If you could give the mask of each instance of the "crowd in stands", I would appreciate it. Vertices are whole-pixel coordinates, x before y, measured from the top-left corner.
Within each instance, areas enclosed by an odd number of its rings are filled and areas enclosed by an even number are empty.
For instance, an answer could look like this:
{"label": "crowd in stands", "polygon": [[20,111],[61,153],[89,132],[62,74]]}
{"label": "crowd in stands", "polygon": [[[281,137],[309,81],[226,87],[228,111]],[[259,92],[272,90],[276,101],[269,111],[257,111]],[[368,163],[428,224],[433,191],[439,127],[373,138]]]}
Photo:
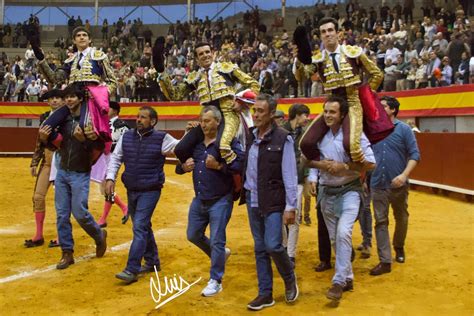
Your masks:
{"label": "crowd in stands", "polygon": [[[474,60],[471,56],[474,46],[473,27],[458,1],[450,1],[441,7],[427,3],[422,9],[424,17],[419,20],[413,18],[414,0],[406,0],[391,8],[383,4],[379,7],[361,7],[356,0],[349,0],[346,5],[328,5],[318,2],[312,9],[297,17],[296,24],[306,26],[315,54],[322,48],[318,29],[319,20],[328,15],[338,19],[341,43],[360,46],[386,75],[380,91],[396,91],[472,83],[474,72]],[[254,10],[245,12],[239,22],[231,26],[220,17],[214,22],[208,18],[195,20],[190,23],[178,21],[170,25],[166,37],[167,62],[165,71],[169,73],[177,84],[183,81],[188,73],[197,68],[193,57],[193,46],[200,41],[210,42],[221,61],[230,61],[238,64],[242,70],[252,75],[261,83],[262,91],[284,97],[315,97],[324,93],[317,75],[307,76],[304,67],[297,60],[292,38],[292,32],[283,28],[281,17],[277,15],[270,29],[262,22],[258,6]],[[161,96],[155,79],[157,74],[152,64],[152,48],[154,39],[161,34],[155,34],[139,19],[126,21],[121,18],[110,26],[106,18],[101,28],[101,38],[93,38],[93,45],[106,52],[115,70],[118,81],[116,99],[120,101],[159,100]],[[7,57],[5,53],[0,55],[0,97],[4,100],[13,101],[34,100],[49,88],[36,69],[33,51],[29,47],[23,56]],[[46,52],[46,59],[52,68],[61,67],[63,61],[74,51],[69,36],[57,38],[54,51]],[[13,30],[18,42],[27,29],[22,25],[39,25],[37,18],[33,16],[28,21]],[[84,25],[80,17],[68,20],[69,34],[75,26],[91,27],[87,19]],[[4,37],[12,34],[12,28],[5,24],[0,32]],[[27,47],[22,39],[22,46]]]}

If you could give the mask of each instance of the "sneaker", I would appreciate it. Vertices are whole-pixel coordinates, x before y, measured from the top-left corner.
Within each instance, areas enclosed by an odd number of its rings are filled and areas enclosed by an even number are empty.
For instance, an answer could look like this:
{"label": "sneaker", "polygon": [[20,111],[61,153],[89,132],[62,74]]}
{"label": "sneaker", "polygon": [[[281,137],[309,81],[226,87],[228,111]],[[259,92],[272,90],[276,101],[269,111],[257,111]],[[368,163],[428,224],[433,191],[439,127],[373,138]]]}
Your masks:
{"label": "sneaker", "polygon": [[137,281],[138,279],[138,278],[137,274],[132,273],[126,270],[123,271],[115,275],[115,277],[121,280],[125,281],[126,284],[130,284]]}
{"label": "sneaker", "polygon": [[156,265],[145,263],[140,267],[139,274],[153,272],[155,272],[155,268],[156,266],[156,271],[161,271],[161,268],[159,264],[157,265]]}
{"label": "sneaker", "polygon": [[299,291],[297,283],[297,278],[295,273],[292,281],[286,282],[285,283],[285,299],[287,303],[291,303],[295,302],[298,297],[299,293]]}
{"label": "sneaker", "polygon": [[217,281],[218,280],[210,279],[206,287],[201,291],[202,296],[209,297],[214,296],[223,290],[222,285],[222,284]]}
{"label": "sneaker", "polygon": [[225,261],[227,261],[231,254],[231,250],[229,248],[225,248]]}
{"label": "sneaker", "polygon": [[254,300],[249,303],[248,302],[247,308],[251,310],[260,310],[266,307],[270,307],[274,305],[275,304],[275,300],[274,302],[272,295],[264,296],[260,296],[259,294]]}

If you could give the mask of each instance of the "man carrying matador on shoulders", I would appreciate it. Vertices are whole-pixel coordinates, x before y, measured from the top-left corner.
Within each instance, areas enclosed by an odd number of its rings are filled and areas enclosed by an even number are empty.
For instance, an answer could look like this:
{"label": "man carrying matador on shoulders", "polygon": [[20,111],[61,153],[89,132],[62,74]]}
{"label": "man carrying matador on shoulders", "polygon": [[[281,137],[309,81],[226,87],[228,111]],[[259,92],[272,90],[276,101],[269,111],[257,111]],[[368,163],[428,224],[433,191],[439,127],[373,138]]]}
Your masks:
{"label": "man carrying matador on shoulders", "polygon": [[[362,151],[360,141],[363,130],[371,142],[375,143],[388,135],[394,128],[374,92],[383,80],[383,73],[363,52],[360,47],[347,45],[340,45],[338,35],[338,24],[335,19],[327,17],[321,20],[319,26],[320,34],[324,48],[313,57],[305,29],[299,26],[294,32],[294,41],[298,48],[298,59],[305,65],[305,70],[310,74],[318,73],[326,92],[345,98],[349,105],[349,114],[343,121],[344,148],[354,162],[364,162],[365,158]],[[321,116],[317,116],[308,127],[300,142],[302,152],[308,160],[320,160],[320,154],[316,145],[323,137],[329,129]]]}
{"label": "man carrying matador on shoulders", "polygon": [[[177,101],[182,100],[195,90],[201,106],[213,105],[219,108],[223,115],[224,121],[219,129],[218,138],[220,154],[230,164],[236,157],[230,146],[239,129],[241,122],[238,114],[234,109],[236,94],[239,90],[249,89],[256,94],[261,90],[258,82],[239,68],[235,63],[217,61],[209,43],[197,43],[194,49],[195,57],[200,68],[190,73],[182,84],[173,85],[170,78],[164,71],[164,41],[162,37],[157,39],[153,49],[153,62],[159,74],[157,79],[162,93],[169,100]],[[192,128],[175,148],[175,154],[183,164],[191,155],[195,146],[204,140],[204,136],[200,128]]]}

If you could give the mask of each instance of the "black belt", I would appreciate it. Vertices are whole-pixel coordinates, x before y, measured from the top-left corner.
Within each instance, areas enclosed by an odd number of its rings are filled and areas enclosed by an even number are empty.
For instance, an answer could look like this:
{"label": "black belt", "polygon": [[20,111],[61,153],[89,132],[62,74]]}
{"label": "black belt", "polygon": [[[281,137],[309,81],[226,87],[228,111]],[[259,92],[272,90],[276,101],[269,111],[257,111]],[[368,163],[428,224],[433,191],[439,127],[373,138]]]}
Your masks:
{"label": "black belt", "polygon": [[358,178],[349,182],[338,186],[334,186],[326,185],[322,184],[323,186],[336,189],[343,188],[350,185],[353,185],[356,181],[360,183],[360,179]]}

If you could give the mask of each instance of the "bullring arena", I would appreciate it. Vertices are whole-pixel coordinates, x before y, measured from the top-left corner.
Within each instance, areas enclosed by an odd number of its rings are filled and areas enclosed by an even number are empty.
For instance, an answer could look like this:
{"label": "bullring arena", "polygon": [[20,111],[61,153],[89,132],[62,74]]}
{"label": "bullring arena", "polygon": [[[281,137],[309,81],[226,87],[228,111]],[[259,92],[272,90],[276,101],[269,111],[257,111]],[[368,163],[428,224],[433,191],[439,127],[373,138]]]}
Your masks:
{"label": "bullring arena", "polygon": [[[176,158],[168,157],[165,166],[166,181],[152,219],[153,229],[159,251],[161,272],[141,274],[137,282],[127,285],[115,276],[124,269],[133,237],[131,220],[122,225],[122,211],[114,204],[107,220],[107,250],[103,258],[96,258],[96,244],[72,218],[75,263],[63,270],[58,270],[56,265],[61,257],[61,247],[49,248],[48,241],[57,238],[54,186],[50,187],[46,200],[46,217],[44,225],[44,245],[28,248],[23,245],[35,232],[35,221],[32,200],[35,180],[30,173],[30,164],[38,131],[40,115],[49,109],[48,104],[33,98],[27,102],[3,90],[0,96],[0,245],[0,315],[250,315],[247,305],[258,293],[254,246],[246,207],[236,202],[226,231],[227,245],[231,254],[225,266],[222,291],[212,298],[200,295],[209,278],[210,259],[186,238],[189,206],[194,196],[192,174],[179,175],[175,173]],[[420,128],[416,136],[422,159],[410,176],[410,187],[408,203],[409,225],[405,248],[406,263],[392,262],[390,273],[372,277],[369,272],[379,261],[374,230],[370,258],[363,258],[358,250],[352,264],[354,273],[354,289],[344,293],[343,299],[337,303],[326,298],[335,267],[320,273],[314,267],[320,263],[315,198],[311,198],[311,224],[301,224],[296,255],[296,273],[300,292],[297,302],[285,304],[285,286],[273,264],[273,294],[276,304],[257,313],[267,315],[474,315],[474,78],[472,70],[469,80],[457,77],[444,87],[402,89],[393,80],[392,92],[380,92],[378,96],[391,95],[400,101],[399,119]],[[292,1],[281,0],[281,8],[260,14],[257,4],[265,6],[274,0],[187,0],[131,1],[103,0],[94,2],[82,0],[38,0],[33,3],[50,15],[54,4],[64,22],[41,26],[41,44],[51,50],[47,58],[64,52],[68,47],[57,48],[55,40],[61,45],[59,35],[71,33],[69,6],[89,7],[91,34],[111,45],[112,18],[109,31],[104,32],[104,8],[123,8],[124,21],[145,15],[153,15],[153,22],[144,21],[148,31],[152,30],[155,36],[165,34],[175,17],[164,13],[163,6],[179,4],[189,23],[195,17],[197,4],[220,3],[211,14],[212,23],[220,23],[217,18],[224,14],[230,4],[241,5],[251,13],[232,16],[225,23],[241,23],[244,33],[255,33],[255,50],[265,46],[260,22],[268,26],[270,50],[283,43],[284,27],[292,32],[297,24],[306,23],[313,12],[352,14],[350,2],[332,1],[298,1],[312,7],[284,7]],[[159,113],[157,128],[181,139],[187,122],[198,118],[202,107],[195,101],[169,102],[136,102],[151,96],[128,91],[122,100],[120,117],[132,126],[140,106],[149,104]],[[300,98],[291,96],[290,86],[278,101],[278,108],[288,117],[291,104],[302,103],[309,107],[311,119],[321,113],[325,98],[318,89],[299,91]],[[459,29],[468,22],[473,10],[471,1],[444,1],[447,10],[453,11]],[[96,221],[101,215],[105,204],[98,183],[91,182],[88,207]],[[10,60],[17,55],[25,56],[26,44],[22,46],[18,37],[10,44],[5,32],[1,50],[5,47]],[[0,23],[2,27],[11,20],[6,14],[5,6],[16,6],[22,10],[32,3],[26,0],[4,0],[0,6]],[[440,13],[441,8],[420,8],[426,1],[414,0],[415,19]],[[360,224],[355,222],[352,237],[353,248],[362,243]],[[127,194],[123,182],[117,180],[116,193],[126,201]],[[117,75],[124,61],[116,58],[113,66]],[[390,209],[390,236],[394,230],[394,218]],[[171,35],[171,41],[182,42],[177,31]],[[373,6],[373,1],[359,0],[362,7]],[[413,1],[389,1],[389,5],[406,4]],[[289,48],[282,57],[295,57]],[[378,62],[379,57],[374,50],[371,57]],[[138,45],[138,32],[131,44]],[[113,23],[120,38],[123,32]],[[315,84],[319,78],[305,78]],[[403,7],[407,25],[409,16]],[[191,68],[191,61],[186,59],[185,64]],[[31,68],[35,64],[30,57]]]}
{"label": "bullring arena", "polygon": [[[150,292],[150,278],[157,280],[154,274],[143,275],[137,283],[125,286],[113,276],[123,268],[132,236],[131,223],[120,224],[121,212],[114,206],[108,220],[108,251],[103,259],[94,258],[95,244],[73,220],[76,263],[64,271],[55,270],[55,265],[60,256],[60,249],[44,246],[25,249],[22,242],[33,233],[34,225],[31,202],[34,180],[29,174],[29,157],[5,157],[0,159],[2,203],[0,215],[1,252],[0,263],[0,304],[3,315],[23,314],[50,315],[111,315],[121,312],[133,315],[151,314],[188,315],[238,315],[248,313],[246,303],[255,296],[257,289],[252,237],[250,233],[246,209],[236,204],[227,230],[228,246],[232,251],[223,282],[225,290],[216,297],[206,298],[199,295],[207,280],[209,264],[208,258],[186,239],[187,211],[193,196],[192,181],[190,175],[176,176],[172,163],[165,167],[166,183],[153,218],[153,224],[163,269],[158,275],[163,285],[164,278],[181,277],[189,283],[202,279],[185,293],[157,309]],[[284,313],[294,315],[337,314],[363,314],[470,315],[474,312],[473,295],[473,249],[474,207],[472,203],[474,154],[472,144],[474,134],[454,133],[420,133],[418,139],[423,159],[412,177],[412,189],[409,198],[410,226],[406,245],[407,259],[405,264],[393,264],[392,273],[378,277],[370,276],[368,272],[377,262],[375,249],[370,259],[361,259],[358,254],[354,262],[355,287],[338,306],[330,305],[324,295],[334,270],[317,273],[312,268],[318,263],[316,218],[313,199],[311,210],[312,226],[301,225],[296,267],[301,293],[300,299],[292,307],[284,303],[283,282],[276,276],[274,294],[277,305],[261,313],[272,315]],[[462,105],[469,97],[472,102],[472,87],[464,89],[454,87],[440,91],[445,94],[397,95],[407,110],[401,112],[401,117],[413,116],[417,113],[440,112],[448,110],[430,105],[441,102],[443,98],[459,98],[453,104]],[[10,150],[20,152],[33,146],[35,129],[21,128],[2,128],[2,152]],[[48,194],[44,240],[56,238],[53,194]],[[97,184],[92,183],[90,192],[89,207],[95,218],[100,217],[103,201]],[[177,112],[188,120],[200,109],[195,103],[176,103]],[[173,116],[169,104],[155,103],[155,107],[161,115],[160,125],[169,124]],[[21,104],[16,106],[26,111],[41,112],[45,104]],[[322,99],[307,99],[313,113],[320,112]],[[138,106],[124,104],[123,109],[125,118],[132,118]],[[357,246],[361,241],[359,225],[355,224],[352,243]],[[290,100],[280,100],[279,107],[286,112]],[[121,183],[118,188],[120,196],[127,196]],[[6,111],[7,104],[2,104],[2,111]],[[460,106],[457,111],[466,110]],[[444,148],[452,153],[446,154]],[[178,135],[179,131],[170,131]]]}

